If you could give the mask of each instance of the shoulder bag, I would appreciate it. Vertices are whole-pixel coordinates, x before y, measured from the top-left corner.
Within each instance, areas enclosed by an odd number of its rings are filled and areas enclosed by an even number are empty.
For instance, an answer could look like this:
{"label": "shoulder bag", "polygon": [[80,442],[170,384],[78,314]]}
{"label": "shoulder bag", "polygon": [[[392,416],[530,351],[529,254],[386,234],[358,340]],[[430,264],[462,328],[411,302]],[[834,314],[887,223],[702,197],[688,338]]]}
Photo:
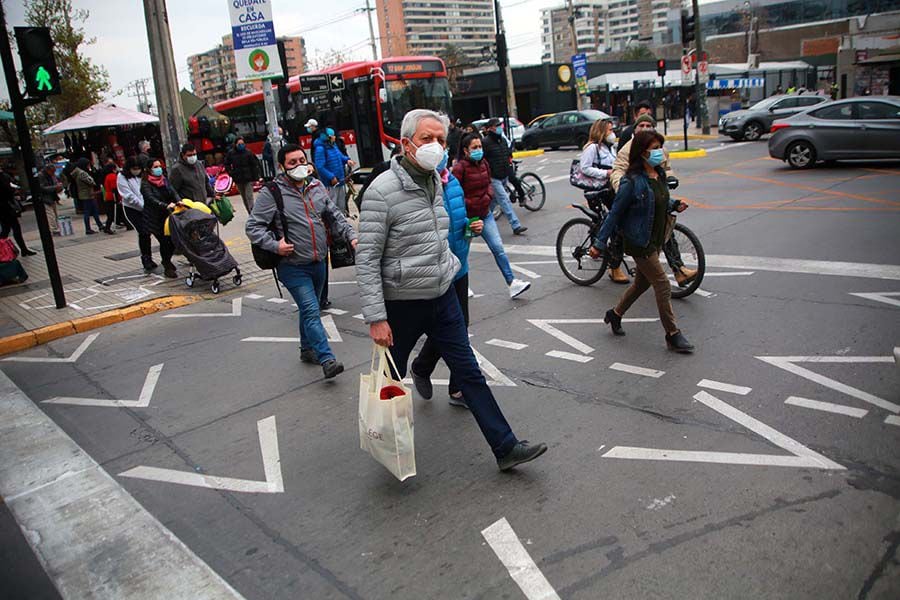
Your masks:
{"label": "shoulder bag", "polygon": [[[251,244],[251,250],[255,262],[260,269],[269,270],[274,270],[278,265],[283,257],[279,254],[275,252],[271,252],[256,244]],[[272,194],[276,204],[277,212],[280,217],[284,238],[287,239],[288,231],[288,226],[284,211],[283,199],[280,188],[277,183],[273,182],[266,185],[266,187]],[[277,232],[273,222],[269,226],[270,231]]]}

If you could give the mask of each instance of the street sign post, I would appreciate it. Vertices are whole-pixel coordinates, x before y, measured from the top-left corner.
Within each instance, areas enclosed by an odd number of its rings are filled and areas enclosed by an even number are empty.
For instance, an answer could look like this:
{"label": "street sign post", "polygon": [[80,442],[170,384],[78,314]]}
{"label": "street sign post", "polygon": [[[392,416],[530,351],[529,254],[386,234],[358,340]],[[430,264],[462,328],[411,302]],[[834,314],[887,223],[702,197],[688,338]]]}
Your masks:
{"label": "street sign post", "polygon": [[708,61],[702,60],[697,63],[697,73],[700,84],[706,84],[709,80]]}
{"label": "street sign post", "polygon": [[300,93],[306,95],[326,94],[330,91],[329,84],[329,75],[299,75]]}
{"label": "street sign post", "polygon": [[328,76],[329,84],[329,89],[334,92],[338,92],[343,91],[344,87],[344,83],[343,74],[332,74]]}
{"label": "street sign post", "polygon": [[579,96],[586,96],[588,93],[588,87],[587,78],[588,74],[587,65],[587,59],[586,54],[582,53],[572,56],[572,65],[575,77],[576,86],[577,92]]}
{"label": "street sign post", "polygon": [[692,71],[691,56],[686,54],[681,57],[681,76],[683,84],[689,84],[692,79],[691,75]]}

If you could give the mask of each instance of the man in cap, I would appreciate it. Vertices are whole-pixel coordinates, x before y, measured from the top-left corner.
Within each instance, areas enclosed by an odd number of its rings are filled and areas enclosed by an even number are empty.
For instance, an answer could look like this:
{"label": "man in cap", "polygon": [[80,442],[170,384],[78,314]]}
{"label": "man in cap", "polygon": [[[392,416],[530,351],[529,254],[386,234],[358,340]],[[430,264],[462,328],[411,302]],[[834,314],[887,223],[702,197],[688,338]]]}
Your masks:
{"label": "man in cap", "polygon": [[506,187],[508,173],[511,162],[511,152],[508,142],[498,131],[501,119],[493,118],[485,124],[483,142],[484,158],[488,163],[491,173],[491,183],[494,195],[494,201],[498,203],[503,212],[506,216],[515,235],[521,235],[527,231],[527,227],[522,226],[512,206]]}

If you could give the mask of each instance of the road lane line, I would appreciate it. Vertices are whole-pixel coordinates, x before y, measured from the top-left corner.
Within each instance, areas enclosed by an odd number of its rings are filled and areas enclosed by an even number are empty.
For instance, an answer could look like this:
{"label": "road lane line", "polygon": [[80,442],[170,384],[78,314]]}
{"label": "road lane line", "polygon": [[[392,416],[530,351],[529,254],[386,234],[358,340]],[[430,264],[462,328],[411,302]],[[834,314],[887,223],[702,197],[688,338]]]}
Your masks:
{"label": "road lane line", "polygon": [[828,402],[820,401],[794,396],[790,396],[785,400],[785,404],[831,413],[844,415],[856,418],[861,418],[868,414],[867,410]]}
{"label": "road lane line", "polygon": [[900,426],[900,416],[892,415],[886,418],[884,422],[887,424],[896,425]]}
{"label": "road lane line", "polygon": [[52,357],[11,357],[2,359],[3,361],[12,362],[50,363],[75,363],[93,342],[99,337],[100,333],[95,333],[88,336],[76,349],[69,357],[62,358]]}
{"label": "road lane line", "polygon": [[882,292],[878,293],[850,293],[850,295],[874,301],[888,304],[894,306],[900,307],[900,299],[896,299],[893,297],[900,297],[900,292]]}
{"label": "road lane line", "polygon": [[561,176],[557,176],[543,179],[544,184],[554,183],[559,181],[568,180],[570,176],[566,175],[559,175]]}
{"label": "road lane line", "polygon": [[752,144],[756,142],[739,142],[741,143],[728,144],[724,144],[717,147],[710,148],[706,149],[706,153],[711,153]]}
{"label": "road lane line", "polygon": [[519,265],[515,263],[511,262],[509,264],[512,269],[518,272],[531,279],[541,278],[541,275],[523,267],[517,266]]}
{"label": "road lane line", "polygon": [[661,371],[653,369],[630,365],[616,362],[609,366],[609,369],[653,378],[658,378],[664,375],[666,371]]}
{"label": "road lane line", "polygon": [[615,446],[601,457],[643,460],[655,460],[762,466],[778,466],[835,470],[846,470],[843,466],[827,458],[704,391],[694,394],[695,399],[767,440],[773,444],[791,453],[791,456],[764,454],[700,451],[690,451],[620,446]]}
{"label": "road lane line", "polygon": [[[139,598],[244,598],[135,499],[56,424],[4,374],[0,371],[0,414],[5,415],[0,427],[0,491],[20,528],[30,534],[26,538],[57,589],[64,590],[64,596],[74,598],[103,597]],[[98,582],[115,582],[110,586],[98,586]]]}
{"label": "road lane line", "polygon": [[289,300],[284,298],[280,298],[274,297],[266,300],[267,302],[275,304],[283,304],[288,302]]}
{"label": "road lane line", "polygon": [[61,404],[82,406],[105,407],[117,407],[146,408],[149,404],[158,382],[164,363],[160,363],[151,367],[149,369],[140,393],[138,400],[104,399],[73,397],[54,397],[43,401],[42,403],[51,404]]}
{"label": "road lane line", "polygon": [[712,173],[721,174],[728,176],[776,185],[781,187],[797,189],[832,196],[857,200],[888,206],[900,207],[900,202],[886,200],[855,194],[828,189],[824,189],[806,185],[786,182],[775,179],[753,176],[721,170],[713,170]]}
{"label": "road lane line", "polygon": [[337,328],[332,315],[328,314],[321,316],[321,321],[327,335],[329,341],[342,342],[343,340]]}
{"label": "road lane line", "polygon": [[509,349],[514,350],[521,350],[528,347],[528,345],[499,339],[494,338],[485,342],[486,344]]}
{"label": "road lane line", "polygon": [[232,310],[228,313],[184,313],[163,315],[163,318],[205,318],[228,317],[240,317],[242,314],[242,298],[237,298],[232,300]]}
{"label": "road lane line", "polygon": [[699,387],[741,395],[748,395],[752,390],[752,388],[725,383],[706,379],[704,379],[697,383],[698,388]]}
{"label": "road lane line", "polygon": [[348,313],[348,311],[340,309],[334,308],[328,308],[323,311],[324,312],[329,313],[336,316],[340,316],[344,315]]}
{"label": "road lane line", "polygon": [[251,294],[247,294],[245,297],[249,299],[255,300],[263,298],[264,296],[260,294],[253,293]]}
{"label": "road lane line", "polygon": [[534,562],[507,521],[504,517],[482,531],[482,535],[528,600],[560,600],[558,595]]}
{"label": "road lane line", "polygon": [[595,357],[581,355],[568,352],[554,350],[546,353],[546,356],[550,357],[563,359],[567,360],[581,363],[585,363],[591,361]]}

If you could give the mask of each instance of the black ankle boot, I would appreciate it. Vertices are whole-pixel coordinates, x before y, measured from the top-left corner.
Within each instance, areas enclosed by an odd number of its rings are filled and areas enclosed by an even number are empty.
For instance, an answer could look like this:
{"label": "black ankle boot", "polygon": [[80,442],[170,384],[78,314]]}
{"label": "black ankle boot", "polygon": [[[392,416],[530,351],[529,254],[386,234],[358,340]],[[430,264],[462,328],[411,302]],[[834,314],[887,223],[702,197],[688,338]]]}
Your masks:
{"label": "black ankle boot", "polygon": [[621,325],[622,317],[621,317],[615,313],[614,309],[610,309],[605,313],[604,322],[610,325],[613,333],[618,336],[624,336],[625,332]]}
{"label": "black ankle boot", "polygon": [[666,334],[666,340],[668,349],[672,350],[679,353],[691,353],[694,351],[694,347],[680,331],[670,335]]}

